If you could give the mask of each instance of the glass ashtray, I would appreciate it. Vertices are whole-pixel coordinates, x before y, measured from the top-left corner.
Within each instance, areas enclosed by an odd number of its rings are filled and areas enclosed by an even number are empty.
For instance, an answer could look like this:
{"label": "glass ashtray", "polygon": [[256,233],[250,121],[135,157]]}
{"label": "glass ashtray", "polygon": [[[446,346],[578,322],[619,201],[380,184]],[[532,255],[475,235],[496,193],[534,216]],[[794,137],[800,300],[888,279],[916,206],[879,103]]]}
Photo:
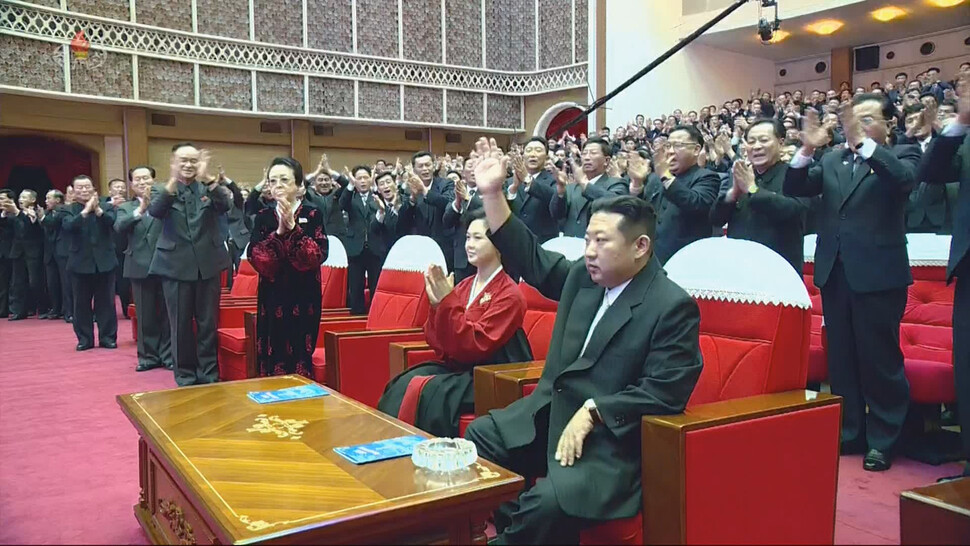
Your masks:
{"label": "glass ashtray", "polygon": [[469,467],[478,459],[477,450],[474,444],[467,440],[459,438],[436,438],[423,441],[415,446],[412,453],[412,461],[417,467],[436,472],[452,472]]}

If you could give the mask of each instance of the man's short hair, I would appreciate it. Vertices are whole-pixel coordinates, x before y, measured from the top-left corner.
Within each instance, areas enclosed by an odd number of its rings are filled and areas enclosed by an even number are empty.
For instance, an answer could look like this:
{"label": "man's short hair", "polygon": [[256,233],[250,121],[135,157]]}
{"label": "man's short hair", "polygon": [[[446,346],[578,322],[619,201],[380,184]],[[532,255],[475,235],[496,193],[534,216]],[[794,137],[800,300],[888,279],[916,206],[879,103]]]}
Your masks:
{"label": "man's short hair", "polygon": [[769,125],[772,127],[774,135],[780,140],[784,140],[786,133],[786,129],[781,121],[776,118],[769,118],[765,117],[755,120],[745,131],[743,137],[746,141],[750,131],[757,126],[765,125]]}
{"label": "man's short hair", "polygon": [[356,165],[358,166],[354,166],[351,170],[351,173],[355,178],[358,171],[362,170],[366,171],[368,175],[373,175],[372,171],[370,167],[365,165]]}
{"label": "man's short hair", "polygon": [[433,161],[433,157],[431,153],[427,151],[420,151],[412,155],[411,162],[412,166],[414,166],[417,160],[423,157],[431,157]]}
{"label": "man's short hair", "polygon": [[1,189],[0,190],[0,195],[6,196],[6,197],[10,199],[14,199],[15,194],[14,193],[11,189],[7,188],[3,188]]}
{"label": "man's short hair", "polygon": [[172,149],[171,149],[173,153],[177,151],[179,149],[183,147],[191,147],[196,148],[195,144],[191,142],[187,141],[182,141],[184,142],[179,142],[172,146]]}
{"label": "man's short hair", "polygon": [[602,151],[605,156],[610,157],[612,156],[612,148],[611,144],[604,139],[597,137],[592,137],[594,138],[589,138],[583,146],[583,150],[591,144],[596,144],[600,146]]}
{"label": "man's short hair", "polygon": [[606,126],[604,126],[599,130],[602,131],[610,131],[610,127]]}
{"label": "man's short hair", "polygon": [[25,189],[21,190],[20,195],[28,194],[32,196],[33,200],[36,201],[37,199],[37,193],[35,190],[31,189],[27,188],[29,189]]}
{"label": "man's short hair", "polygon": [[87,180],[93,184],[93,181],[89,175],[88,175],[80,174],[82,175],[77,175],[73,177],[71,184],[73,187],[77,181],[82,180]]}
{"label": "man's short hair", "polygon": [[374,184],[376,185],[382,179],[387,177],[391,177],[392,181],[396,183],[396,180],[394,180],[394,176],[392,172],[390,171],[383,171],[377,175],[374,180]]}
{"label": "man's short hair", "polygon": [[623,142],[632,142],[636,143],[636,138],[632,136],[627,136],[622,139]]}
{"label": "man's short hair", "polygon": [[697,144],[703,146],[704,142],[703,136],[697,127],[693,125],[686,125],[683,124],[675,126],[671,131],[671,134],[678,131],[683,131],[687,132],[691,140]]}
{"label": "man's short hair", "polygon": [[133,172],[140,169],[148,169],[153,179],[156,177],[156,172],[154,168],[150,166],[146,165],[138,165],[129,169],[128,174],[128,180],[131,181],[133,176]]}
{"label": "man's short hair", "polygon": [[601,213],[614,213],[622,216],[618,228],[628,242],[632,242],[642,235],[646,235],[653,241],[655,240],[656,224],[656,214],[652,205],[640,198],[630,195],[596,199],[591,205],[591,214]]}
{"label": "man's short hair", "polygon": [[937,99],[936,95],[932,92],[927,91],[929,92],[924,92],[920,94],[919,99],[921,102],[923,98],[932,98],[935,102]]}
{"label": "man's short hair", "polygon": [[941,72],[940,68],[934,66],[929,68],[926,71],[927,75],[930,71],[936,71],[937,73]]}
{"label": "man's short hair", "polygon": [[889,99],[887,95],[876,93],[861,93],[854,96],[851,103],[854,106],[871,101],[875,101],[880,103],[882,113],[884,120],[888,121],[894,119],[895,107]]}
{"label": "man's short hair", "polygon": [[118,178],[113,178],[109,180],[108,185],[109,189],[114,183],[119,182],[123,184],[126,184],[125,180]]}
{"label": "man's short hair", "polygon": [[543,137],[539,136],[533,136],[526,142],[523,148],[532,142],[536,142],[541,143],[548,154],[549,151],[549,144],[547,140]]}
{"label": "man's short hair", "polygon": [[282,165],[290,168],[293,172],[295,180],[294,181],[297,186],[301,187],[305,185],[305,177],[302,166],[297,160],[291,157],[279,156],[281,157],[275,157],[270,163],[267,172],[277,165]]}
{"label": "man's short hair", "polygon": [[65,197],[64,193],[59,190],[55,189],[53,189],[48,192],[48,193],[52,193],[55,199],[61,201],[59,202],[63,203],[65,199]]}

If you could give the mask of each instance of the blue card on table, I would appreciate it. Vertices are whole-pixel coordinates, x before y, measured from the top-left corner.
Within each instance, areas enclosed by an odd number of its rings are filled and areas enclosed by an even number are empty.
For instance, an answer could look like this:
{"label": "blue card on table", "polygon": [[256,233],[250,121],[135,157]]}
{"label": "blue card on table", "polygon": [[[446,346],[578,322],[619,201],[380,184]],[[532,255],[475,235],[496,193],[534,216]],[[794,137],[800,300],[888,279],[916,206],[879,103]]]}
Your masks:
{"label": "blue card on table", "polygon": [[362,464],[411,455],[415,445],[425,440],[422,436],[415,435],[395,438],[359,445],[333,448],[335,452],[355,464]]}
{"label": "blue card on table", "polygon": [[256,403],[263,404],[312,398],[329,395],[330,393],[320,385],[315,384],[311,384],[269,391],[256,391],[250,392],[246,395]]}

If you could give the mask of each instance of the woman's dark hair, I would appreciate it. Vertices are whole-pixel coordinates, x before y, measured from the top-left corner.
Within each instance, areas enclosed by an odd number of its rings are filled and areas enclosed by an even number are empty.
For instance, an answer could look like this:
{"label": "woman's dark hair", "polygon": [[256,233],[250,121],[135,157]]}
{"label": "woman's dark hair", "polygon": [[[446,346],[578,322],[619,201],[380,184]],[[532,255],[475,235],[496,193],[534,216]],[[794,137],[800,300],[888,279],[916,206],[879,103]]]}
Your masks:
{"label": "woman's dark hair", "polygon": [[461,223],[464,231],[468,232],[467,231],[471,223],[477,220],[485,220],[486,216],[485,212],[483,208],[477,208],[464,213],[461,218]]}
{"label": "woman's dark hair", "polygon": [[644,200],[630,195],[597,199],[591,205],[591,215],[599,212],[619,214],[623,217],[618,227],[628,242],[632,242],[642,235],[646,235],[653,241],[655,237],[656,227],[656,214],[654,208]]}
{"label": "woman's dark hair", "polygon": [[270,170],[277,165],[282,165],[290,168],[293,172],[295,180],[294,181],[298,187],[304,186],[305,182],[305,178],[302,166],[297,160],[291,157],[276,157],[271,162],[268,168]]}

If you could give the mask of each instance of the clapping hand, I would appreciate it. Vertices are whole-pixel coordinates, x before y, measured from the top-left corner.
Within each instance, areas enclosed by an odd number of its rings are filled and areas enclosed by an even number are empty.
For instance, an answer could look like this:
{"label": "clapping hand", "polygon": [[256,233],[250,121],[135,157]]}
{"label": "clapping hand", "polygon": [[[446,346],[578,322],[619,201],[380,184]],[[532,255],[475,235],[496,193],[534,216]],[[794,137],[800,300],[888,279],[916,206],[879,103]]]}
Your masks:
{"label": "clapping hand", "polygon": [[852,104],[845,104],[840,110],[839,116],[842,124],[847,143],[853,150],[857,149],[866,136],[862,128],[860,121],[856,116]]}
{"label": "clapping hand", "polygon": [[196,179],[204,184],[210,184],[216,181],[217,177],[208,173],[208,167],[211,160],[211,153],[206,149],[200,150],[200,155],[197,168]]}
{"label": "clapping hand", "polygon": [[468,194],[467,186],[464,180],[459,179],[455,184],[454,188],[455,192],[455,206],[460,209],[463,203],[469,199]]}
{"label": "clapping hand", "polygon": [[280,216],[279,226],[277,232],[278,235],[283,235],[294,229],[296,222],[291,202],[285,196],[277,196],[277,210]]}
{"label": "clapping hand", "polygon": [[89,199],[85,204],[85,206],[82,211],[82,215],[86,215],[91,213],[95,211],[99,206],[99,197],[97,193],[93,193]]}
{"label": "clapping hand", "polygon": [[631,180],[633,182],[642,187],[646,179],[650,173],[650,167],[648,161],[640,156],[638,153],[634,153],[629,156],[627,168],[627,173]]}
{"label": "clapping hand", "polygon": [[570,160],[571,166],[572,182],[576,183],[581,189],[585,189],[589,182],[589,180],[587,176],[579,162],[575,157],[571,157]]}
{"label": "clapping hand", "polygon": [[728,202],[735,202],[742,195],[749,193],[755,186],[755,178],[753,170],[751,166],[742,161],[736,161],[733,165],[732,170],[733,184],[732,188],[728,191],[727,198]]}
{"label": "clapping hand", "polygon": [[804,146],[812,149],[819,148],[827,145],[830,140],[830,134],[826,129],[820,126],[818,116],[814,109],[808,109],[803,119],[803,126],[801,131],[799,137]]}
{"label": "clapping hand", "polygon": [[622,172],[618,164],[616,157],[612,157],[608,160],[607,165],[606,172],[609,177],[615,178],[619,178],[622,176]]}
{"label": "clapping hand", "polygon": [[126,200],[124,196],[120,195],[115,195],[111,197],[111,202],[112,206],[117,207],[118,207],[123,204]]}
{"label": "clapping hand", "polygon": [[957,120],[960,123],[964,125],[970,125],[970,75],[964,75],[958,83],[958,106],[957,111],[959,112]]}
{"label": "clapping hand", "polygon": [[426,292],[429,298],[429,301],[432,307],[436,307],[454,288],[454,274],[446,276],[443,269],[439,265],[433,264],[428,267],[424,277],[425,279]]}
{"label": "clapping hand", "polygon": [[565,196],[567,186],[569,181],[567,173],[559,169],[551,159],[547,159],[546,170],[552,174],[556,182],[557,194],[561,197]]}

